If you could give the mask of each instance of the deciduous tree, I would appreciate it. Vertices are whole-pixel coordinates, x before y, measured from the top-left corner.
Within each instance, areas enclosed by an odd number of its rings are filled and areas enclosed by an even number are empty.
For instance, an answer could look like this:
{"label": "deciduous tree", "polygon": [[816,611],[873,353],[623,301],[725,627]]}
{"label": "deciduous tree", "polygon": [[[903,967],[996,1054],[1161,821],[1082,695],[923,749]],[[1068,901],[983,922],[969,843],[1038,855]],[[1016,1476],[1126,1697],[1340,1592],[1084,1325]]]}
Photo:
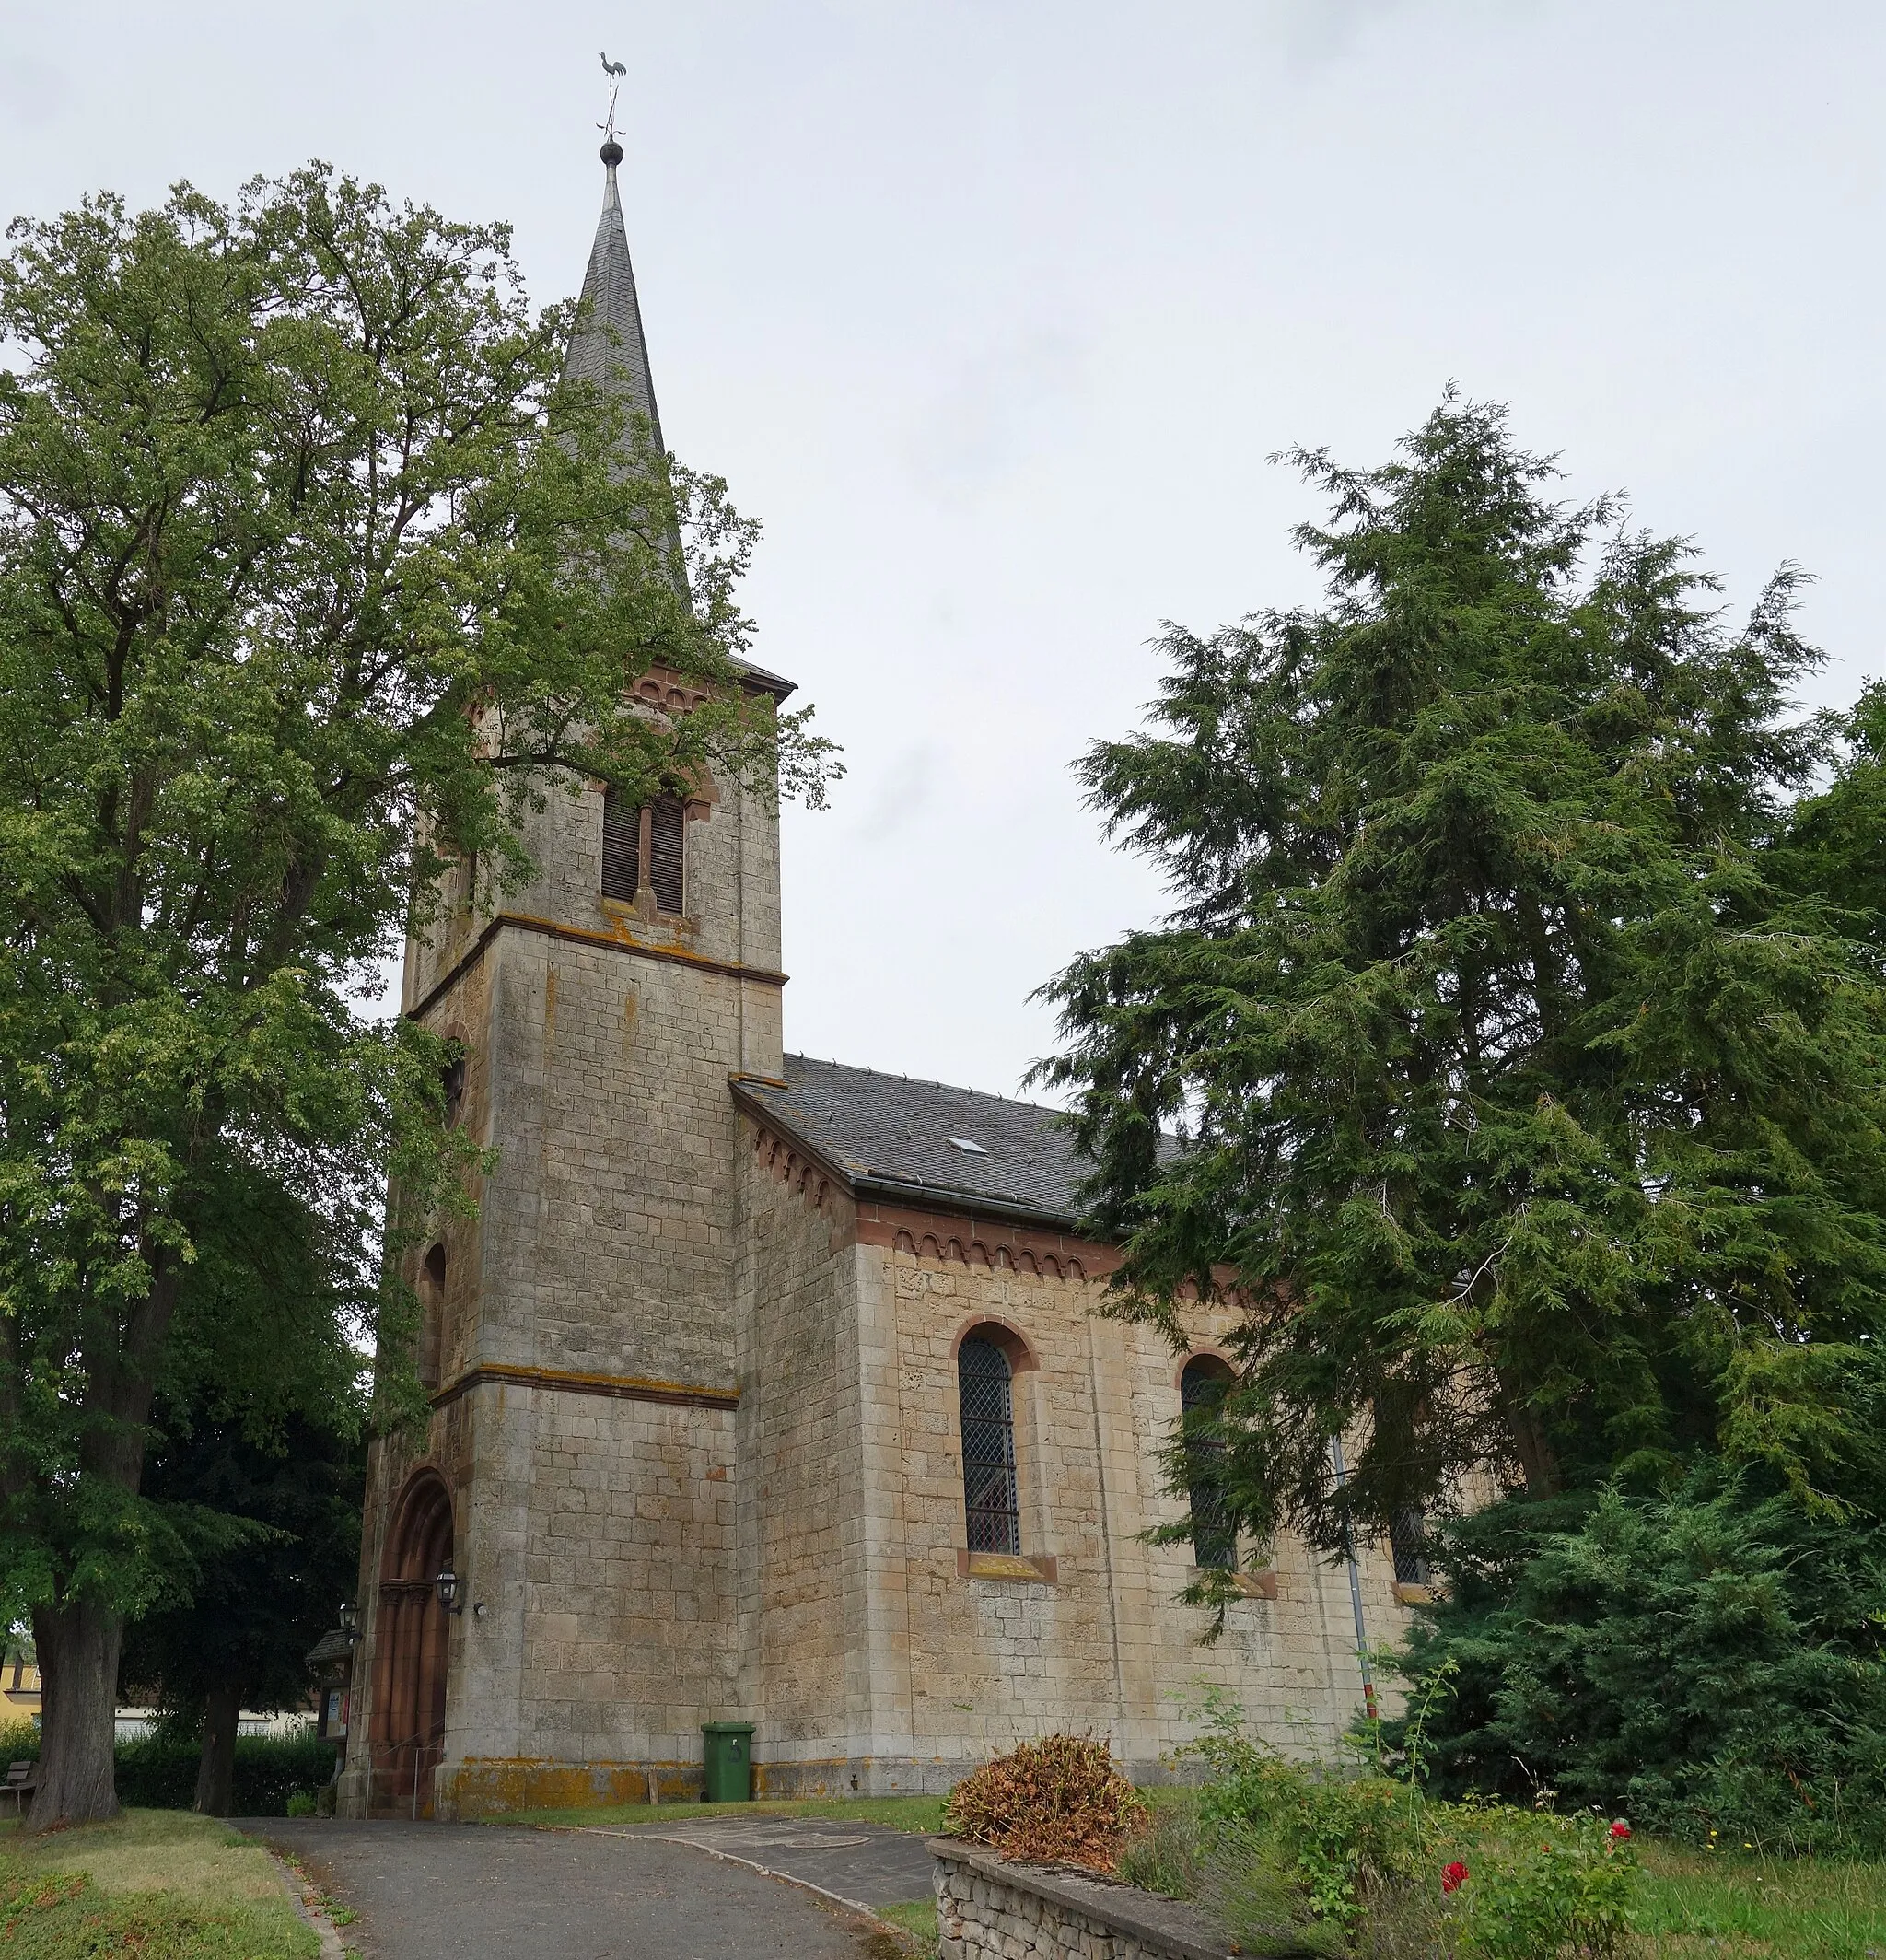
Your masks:
{"label": "deciduous tree", "polygon": [[[461,226],[316,166],[220,204],[185,187],[143,215],[102,195],[52,222],[15,224],[0,280],[0,1578],[10,1612],[30,1612],[46,1689],[39,1825],[111,1814],[112,1703],[124,1616],[152,1598],[158,1517],[138,1494],[146,1426],[210,1213],[253,1184],[278,1186],[348,1242],[364,1192],[388,1172],[416,1207],[448,1186],[466,1148],[443,1126],[437,1044],[411,1026],[362,1018],[357,1003],[449,861],[473,853],[487,877],[520,870],[511,819],[522,801],[603,777],[639,796],[712,770],[819,793],[821,745],[738,682],[747,629],[733,595],[752,536],[716,483],[667,463],[606,394],[558,386],[571,310],[527,308],[503,226]],[[633,711],[624,690],[656,661],[702,683],[705,706],[669,719]]]}

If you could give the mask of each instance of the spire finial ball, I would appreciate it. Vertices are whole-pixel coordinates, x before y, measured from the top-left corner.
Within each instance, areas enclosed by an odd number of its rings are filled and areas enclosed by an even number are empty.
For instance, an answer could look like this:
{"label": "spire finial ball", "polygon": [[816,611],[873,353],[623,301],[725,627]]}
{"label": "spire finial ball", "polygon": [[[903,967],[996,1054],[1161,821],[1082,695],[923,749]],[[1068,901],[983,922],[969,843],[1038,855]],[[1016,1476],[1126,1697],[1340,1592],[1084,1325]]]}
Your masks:
{"label": "spire finial ball", "polygon": [[620,145],[611,137],[600,147],[600,156],[605,165],[613,168],[623,161],[623,152]]}

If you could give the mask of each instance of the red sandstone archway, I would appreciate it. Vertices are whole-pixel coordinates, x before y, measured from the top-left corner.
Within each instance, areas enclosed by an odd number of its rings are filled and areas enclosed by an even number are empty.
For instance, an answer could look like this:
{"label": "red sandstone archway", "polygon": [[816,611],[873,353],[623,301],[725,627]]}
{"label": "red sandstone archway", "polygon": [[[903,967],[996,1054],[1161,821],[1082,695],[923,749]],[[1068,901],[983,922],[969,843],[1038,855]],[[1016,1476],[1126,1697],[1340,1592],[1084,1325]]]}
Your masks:
{"label": "red sandstone archway", "polygon": [[400,1500],[384,1555],[378,1594],[371,1731],[372,1806],[377,1811],[421,1816],[432,1814],[432,1773],[443,1753],[449,1620],[437,1595],[436,1577],[452,1558],[453,1518],[450,1493],[437,1473],[422,1469],[408,1482]]}

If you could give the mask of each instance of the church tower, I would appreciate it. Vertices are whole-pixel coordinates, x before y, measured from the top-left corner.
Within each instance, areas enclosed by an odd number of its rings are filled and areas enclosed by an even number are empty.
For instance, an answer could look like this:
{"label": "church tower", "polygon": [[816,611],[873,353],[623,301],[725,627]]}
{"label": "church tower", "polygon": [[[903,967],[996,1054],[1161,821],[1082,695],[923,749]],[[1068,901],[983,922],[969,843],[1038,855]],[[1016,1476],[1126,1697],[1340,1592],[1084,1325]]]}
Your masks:
{"label": "church tower", "polygon": [[[506,893],[462,883],[447,916],[406,947],[402,1011],[465,1045],[462,1080],[448,1085],[468,1135],[497,1153],[493,1173],[476,1182],[477,1218],[444,1220],[412,1261],[422,1309],[418,1359],[433,1405],[425,1432],[376,1441],[370,1464],[343,1810],[421,1814],[520,1792],[545,1801],[545,1765],[606,1765],[564,1802],[642,1797],[647,1765],[694,1760],[702,1720],[739,1712],[733,1488],[739,1167],[731,1077],[778,1079],[782,1065],[777,804],[767,795],[714,779],[693,796],[623,810],[595,783],[575,796],[553,790],[525,827],[535,879]],[[611,140],[604,147],[605,192],[565,372],[623,394],[662,442]],[[695,697],[680,676],[657,670],[635,684],[652,713],[685,708]],[[791,684],[749,668],[746,685],[783,699]],[[457,1575],[452,1612],[441,1604],[437,1573]]]}

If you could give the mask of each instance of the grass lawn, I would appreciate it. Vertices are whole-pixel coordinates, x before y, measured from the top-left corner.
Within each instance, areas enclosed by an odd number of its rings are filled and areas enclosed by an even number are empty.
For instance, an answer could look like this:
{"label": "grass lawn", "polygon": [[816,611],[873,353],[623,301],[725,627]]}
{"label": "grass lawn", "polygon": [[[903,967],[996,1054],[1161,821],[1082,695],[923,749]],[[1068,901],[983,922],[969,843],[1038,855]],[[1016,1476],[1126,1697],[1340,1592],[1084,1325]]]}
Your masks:
{"label": "grass lawn", "polygon": [[529,1810],[496,1814],[481,1821],[497,1824],[620,1828],[630,1826],[697,1821],[703,1818],[732,1814],[826,1817],[879,1825],[928,1836],[940,1833],[945,1798],[940,1796],[766,1800],[715,1804],[695,1802]]}
{"label": "grass lawn", "polygon": [[920,1960],[934,1960],[938,1944],[938,1923],[934,1897],[875,1908],[877,1915],[901,1929]]}
{"label": "grass lawn", "polygon": [[319,1942],[289,1904],[267,1853],[215,1821],[179,1812],[129,1811],[111,1824],[76,1827],[39,1838],[10,1823],[0,1825],[0,1944],[10,1960],[71,1960],[111,1951],[136,1954],[140,1960],[314,1960]]}
{"label": "grass lawn", "polygon": [[1645,1945],[1662,1960],[1730,1960],[1771,1954],[1776,1960],[1864,1960],[1886,1954],[1886,1864],[1807,1858],[1789,1860],[1752,1857],[1742,1852],[1705,1854],[1652,1841],[1643,1847],[1648,1878],[1639,1928]]}

